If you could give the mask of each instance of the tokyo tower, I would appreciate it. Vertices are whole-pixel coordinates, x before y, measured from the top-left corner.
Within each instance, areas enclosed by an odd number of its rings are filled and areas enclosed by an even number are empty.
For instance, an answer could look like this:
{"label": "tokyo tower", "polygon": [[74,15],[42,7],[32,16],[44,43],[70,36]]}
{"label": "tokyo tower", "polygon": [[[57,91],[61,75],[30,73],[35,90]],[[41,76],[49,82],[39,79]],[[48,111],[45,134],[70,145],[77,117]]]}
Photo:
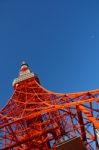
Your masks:
{"label": "tokyo tower", "polygon": [[67,147],[67,150],[77,150],[77,148],[73,147],[73,140],[76,145],[78,139],[78,145],[83,147],[78,150],[99,150],[99,89],[84,92],[70,93],[56,93],[45,89],[41,84],[37,75],[31,72],[27,64],[23,62],[20,69],[18,78],[13,81],[13,88],[14,88],[12,96],[4,107],[0,111],[0,150],[61,150],[65,150],[65,146],[71,146],[71,149]]}

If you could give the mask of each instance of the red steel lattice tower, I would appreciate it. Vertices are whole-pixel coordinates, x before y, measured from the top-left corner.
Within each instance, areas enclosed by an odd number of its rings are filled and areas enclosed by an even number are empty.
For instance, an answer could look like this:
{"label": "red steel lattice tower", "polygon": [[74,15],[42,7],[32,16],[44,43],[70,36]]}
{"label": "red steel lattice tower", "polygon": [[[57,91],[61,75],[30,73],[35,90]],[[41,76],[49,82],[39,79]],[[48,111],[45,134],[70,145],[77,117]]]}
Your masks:
{"label": "red steel lattice tower", "polygon": [[99,89],[95,90],[83,92],[71,93],[68,94],[56,93],[49,91],[42,87],[38,78],[37,75],[31,72],[27,64],[23,62],[19,73],[19,77],[15,79],[13,83],[14,91],[13,95],[5,106],[5,107],[0,110],[0,150],[55,150],[58,144],[73,138],[76,137],[80,137],[87,150],[98,150],[99,148],[99,109]]}

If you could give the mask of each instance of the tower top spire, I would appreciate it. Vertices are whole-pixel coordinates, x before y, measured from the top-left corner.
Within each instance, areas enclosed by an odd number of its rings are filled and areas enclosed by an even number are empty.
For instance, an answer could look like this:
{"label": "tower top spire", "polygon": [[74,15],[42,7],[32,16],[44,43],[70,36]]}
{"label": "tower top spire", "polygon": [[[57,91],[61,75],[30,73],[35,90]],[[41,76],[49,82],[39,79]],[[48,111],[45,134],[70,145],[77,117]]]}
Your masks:
{"label": "tower top spire", "polygon": [[27,61],[22,61],[21,66],[26,65],[28,66],[29,65],[25,62]]}
{"label": "tower top spire", "polygon": [[22,61],[21,66],[19,73],[18,79],[17,77],[13,82],[13,87],[16,83],[20,83],[19,82],[27,79],[35,76],[34,73],[31,72],[28,65],[25,61]]}
{"label": "tower top spire", "polygon": [[20,76],[24,74],[31,73],[31,72],[28,65],[25,61],[22,61],[21,68],[19,73],[19,77]]}

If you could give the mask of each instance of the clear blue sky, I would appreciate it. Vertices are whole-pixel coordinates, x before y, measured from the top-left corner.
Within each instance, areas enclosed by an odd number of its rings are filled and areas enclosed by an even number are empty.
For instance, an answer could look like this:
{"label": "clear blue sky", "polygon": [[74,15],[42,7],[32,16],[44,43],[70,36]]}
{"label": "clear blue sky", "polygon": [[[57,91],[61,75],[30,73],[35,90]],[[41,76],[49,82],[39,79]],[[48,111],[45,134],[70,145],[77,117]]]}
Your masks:
{"label": "clear blue sky", "polygon": [[40,79],[43,86],[50,90],[58,92],[72,92],[89,90],[99,88],[99,0],[0,0],[0,69],[0,108],[7,102],[13,91],[12,84],[13,79],[17,77],[20,66],[22,60],[26,60],[28,63],[32,71],[38,74]]}

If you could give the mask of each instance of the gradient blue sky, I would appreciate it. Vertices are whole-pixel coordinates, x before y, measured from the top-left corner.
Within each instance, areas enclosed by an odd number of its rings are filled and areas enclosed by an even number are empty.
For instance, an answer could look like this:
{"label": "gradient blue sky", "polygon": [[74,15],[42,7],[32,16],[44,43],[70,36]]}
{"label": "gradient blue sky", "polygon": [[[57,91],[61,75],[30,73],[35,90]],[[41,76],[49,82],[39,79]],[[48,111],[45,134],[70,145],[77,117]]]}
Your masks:
{"label": "gradient blue sky", "polygon": [[13,79],[17,77],[20,67],[21,62],[26,59],[32,71],[38,74],[40,79],[43,86],[50,90],[58,92],[66,92],[64,93],[89,90],[99,88],[99,0],[0,0],[0,69],[0,108],[6,103],[12,94],[13,89],[12,84]]}

